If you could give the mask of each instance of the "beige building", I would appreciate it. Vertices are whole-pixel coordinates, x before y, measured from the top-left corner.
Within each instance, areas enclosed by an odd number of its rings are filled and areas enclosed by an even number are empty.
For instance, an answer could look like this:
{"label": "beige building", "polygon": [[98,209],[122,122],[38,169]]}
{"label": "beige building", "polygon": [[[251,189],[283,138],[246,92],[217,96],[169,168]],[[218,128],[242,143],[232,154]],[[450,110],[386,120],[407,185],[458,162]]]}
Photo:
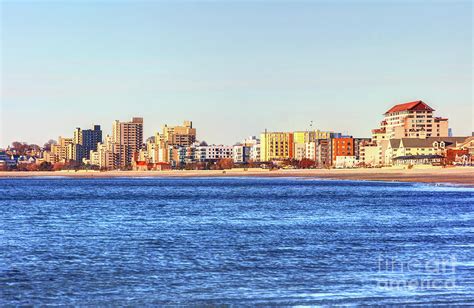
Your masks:
{"label": "beige building", "polygon": [[169,156],[169,147],[165,146],[165,142],[148,142],[147,145],[147,149],[149,162],[154,163],[168,162],[170,161]]}
{"label": "beige building", "polygon": [[170,126],[164,125],[162,128],[162,134],[157,134],[155,138],[155,142],[157,143],[160,141],[164,142],[170,146],[178,146],[187,147],[192,145],[196,140],[196,129],[192,127],[192,121],[184,121],[182,126]]}
{"label": "beige building", "polygon": [[[307,158],[315,161],[314,155],[315,151],[315,145],[317,141],[325,139],[329,139],[333,136],[333,132],[315,130],[313,131],[297,131],[293,133],[293,148],[294,158],[298,160],[302,160],[303,158]],[[308,156],[305,152],[309,151]]]}
{"label": "beige building", "polygon": [[143,118],[135,117],[129,122],[121,122],[117,120],[113,122],[112,141],[112,150],[118,162],[118,168],[126,168],[131,166],[132,161],[134,154],[139,152],[143,145]]}
{"label": "beige building", "polygon": [[113,123],[112,139],[113,143],[129,146],[133,149],[137,151],[142,147],[143,141],[143,118],[138,117],[134,117],[130,122],[121,122],[117,120]]}
{"label": "beige building", "polygon": [[295,143],[294,146],[294,158],[297,160],[301,160],[305,158],[306,158],[306,145],[308,144],[304,143],[300,144],[301,143]]}
{"label": "beige building", "polygon": [[112,136],[107,135],[103,143],[98,143],[96,151],[90,151],[90,160],[88,160],[92,165],[96,165],[103,169],[131,168],[133,158],[139,153],[143,146],[143,118],[135,117],[129,122],[114,121],[112,129]]}
{"label": "beige building", "polygon": [[415,101],[407,103],[395,105],[386,112],[379,128],[372,131],[372,140],[377,142],[385,140],[404,138],[448,137],[448,119],[444,118],[436,117],[432,114],[435,110],[422,101]]}
{"label": "beige building", "polygon": [[261,161],[265,162],[275,160],[280,160],[289,159],[293,158],[293,133],[283,132],[265,132],[261,134],[261,151],[260,155],[261,157]]}
{"label": "beige building", "polygon": [[373,167],[382,166],[384,163],[384,159],[382,151],[382,145],[375,142],[371,142],[373,143],[367,143],[360,146],[360,157],[359,159],[362,166],[367,167]]}
{"label": "beige building", "polygon": [[117,156],[114,151],[115,147],[111,136],[107,135],[103,143],[98,144],[96,151],[90,151],[90,164],[98,166],[102,169],[116,169],[120,167],[119,161]]}
{"label": "beige building", "polygon": [[60,162],[65,162],[69,160],[73,159],[74,146],[73,142],[73,138],[64,138],[60,136],[59,138],[58,136],[58,143],[56,144],[51,145],[51,153],[48,158],[49,162],[53,163]]}
{"label": "beige building", "polygon": [[458,145],[458,149],[467,150],[470,156],[474,157],[474,137],[468,137],[465,141]]}

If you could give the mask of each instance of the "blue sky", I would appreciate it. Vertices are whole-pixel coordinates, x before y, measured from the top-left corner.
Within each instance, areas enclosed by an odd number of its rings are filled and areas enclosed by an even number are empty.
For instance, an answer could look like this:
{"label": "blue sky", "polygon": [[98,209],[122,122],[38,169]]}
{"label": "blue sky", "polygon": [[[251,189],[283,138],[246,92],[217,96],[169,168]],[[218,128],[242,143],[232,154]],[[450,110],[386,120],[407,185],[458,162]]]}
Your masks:
{"label": "blue sky", "polygon": [[146,136],[150,136],[164,124],[178,124],[187,119],[193,120],[199,139],[214,143],[234,143],[249,135],[256,135],[265,129],[283,131],[306,130],[311,120],[318,129],[339,131],[357,136],[370,136],[370,129],[377,127],[383,113],[393,104],[421,99],[436,109],[439,115],[449,117],[455,135],[469,135],[473,128],[472,65],[472,5],[470,1],[406,1],[400,2],[322,1],[147,1],[143,2],[121,1],[2,1],[1,132],[0,147],[17,140],[41,144],[51,138],[71,135],[74,128],[102,124],[105,133],[110,133],[113,119],[126,120],[134,116],[144,116]]}

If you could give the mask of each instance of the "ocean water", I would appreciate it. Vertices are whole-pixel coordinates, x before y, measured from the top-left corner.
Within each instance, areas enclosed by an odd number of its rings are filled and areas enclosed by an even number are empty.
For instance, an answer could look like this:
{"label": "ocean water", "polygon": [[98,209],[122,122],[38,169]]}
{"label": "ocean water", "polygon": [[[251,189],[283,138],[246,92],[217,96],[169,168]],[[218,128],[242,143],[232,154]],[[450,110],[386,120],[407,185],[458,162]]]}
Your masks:
{"label": "ocean water", "polygon": [[31,178],[27,179],[0,179],[0,306],[53,304],[80,305],[131,305],[136,306],[171,304],[194,305],[234,304],[259,305],[430,304],[469,304],[474,302],[474,188],[407,183],[364,182],[289,178],[125,178],[103,179]]}

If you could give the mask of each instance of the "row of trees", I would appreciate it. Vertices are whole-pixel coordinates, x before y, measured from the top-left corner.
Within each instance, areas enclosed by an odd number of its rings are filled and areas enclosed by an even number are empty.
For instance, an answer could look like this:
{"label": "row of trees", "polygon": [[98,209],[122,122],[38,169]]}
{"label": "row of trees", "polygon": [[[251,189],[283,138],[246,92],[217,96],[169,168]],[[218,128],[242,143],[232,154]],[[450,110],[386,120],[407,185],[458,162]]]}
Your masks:
{"label": "row of trees", "polygon": [[21,142],[17,141],[12,142],[10,149],[19,155],[25,155],[29,152],[33,151],[38,152],[42,150],[50,151],[51,149],[51,145],[56,144],[55,140],[50,139],[50,140],[43,145],[43,147],[38,146],[40,145],[34,144],[29,144],[25,142]]}
{"label": "row of trees", "polygon": [[73,170],[99,170],[99,166],[87,165],[81,163],[72,161],[65,163],[59,162],[52,164],[49,162],[41,162],[40,164],[32,163],[29,164],[25,163],[20,163],[14,166],[8,166],[4,165],[0,167],[0,171],[50,171]]}

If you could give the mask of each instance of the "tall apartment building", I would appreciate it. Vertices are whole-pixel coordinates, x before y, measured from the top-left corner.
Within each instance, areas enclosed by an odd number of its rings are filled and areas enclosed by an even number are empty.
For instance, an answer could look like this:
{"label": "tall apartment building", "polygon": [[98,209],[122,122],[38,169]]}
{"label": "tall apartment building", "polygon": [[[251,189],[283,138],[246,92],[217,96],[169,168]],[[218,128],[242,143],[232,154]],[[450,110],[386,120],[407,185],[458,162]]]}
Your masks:
{"label": "tall apartment building", "polygon": [[94,125],[93,129],[89,129],[83,130],[81,128],[77,128],[74,130],[73,141],[74,145],[73,150],[73,159],[77,161],[82,161],[83,158],[90,159],[90,152],[97,150],[98,143],[102,143],[102,131],[100,125]]}
{"label": "tall apartment building", "polygon": [[192,125],[192,121],[184,121],[182,126],[170,126],[164,125],[162,128],[162,135],[157,134],[155,142],[161,141],[165,142],[168,146],[176,146],[187,147],[192,145],[196,140],[196,129]]}
{"label": "tall apartment building", "polygon": [[404,138],[446,137],[449,135],[448,130],[448,119],[439,117],[434,117],[433,112],[436,111],[421,100],[402,104],[395,105],[386,112],[385,111],[384,118],[380,124],[380,128],[372,130],[372,139],[378,142],[384,140]]}
{"label": "tall apartment building", "polygon": [[334,165],[338,156],[354,156],[354,139],[351,137],[343,137],[339,138],[333,138],[332,141],[332,162]]}
{"label": "tall apartment building", "polygon": [[317,145],[316,150],[315,156],[316,154],[316,165],[321,168],[325,168],[330,166],[331,164],[332,144],[331,139],[321,139],[316,142]]}
{"label": "tall apartment building", "polygon": [[293,158],[293,133],[283,132],[269,132],[265,131],[265,132],[261,134],[261,151],[260,155],[263,162],[274,160],[280,160],[289,159]]}
{"label": "tall apartment building", "polygon": [[305,157],[314,161],[317,167],[321,168],[328,167],[332,164],[332,159],[331,152],[332,144],[331,139],[320,139],[313,142],[309,142],[305,144],[306,150]]}
{"label": "tall apartment building", "polygon": [[113,122],[112,139],[112,150],[115,155],[117,155],[118,167],[125,168],[130,166],[133,158],[134,153],[136,153],[142,148],[143,144],[143,118],[139,117],[135,117],[129,122],[121,122],[117,120]]}

